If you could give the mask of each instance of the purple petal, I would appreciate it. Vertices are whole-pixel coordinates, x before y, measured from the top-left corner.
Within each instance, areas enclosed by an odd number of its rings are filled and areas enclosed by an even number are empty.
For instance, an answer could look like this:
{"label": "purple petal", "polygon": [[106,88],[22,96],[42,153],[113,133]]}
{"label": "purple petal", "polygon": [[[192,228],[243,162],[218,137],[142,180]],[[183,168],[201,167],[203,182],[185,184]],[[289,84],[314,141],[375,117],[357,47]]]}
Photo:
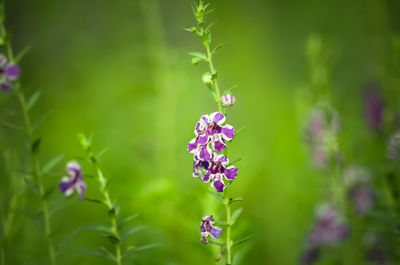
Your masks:
{"label": "purple petal", "polygon": [[188,147],[187,148],[188,152],[193,153],[197,150],[198,146],[198,144],[196,140],[196,138],[192,139],[188,144]]}
{"label": "purple petal", "polygon": [[6,67],[4,72],[6,76],[7,76],[9,80],[13,81],[19,78],[20,74],[20,70],[19,66],[15,64],[11,64]]}
{"label": "purple petal", "polygon": [[224,125],[226,126],[222,127],[221,131],[222,135],[223,136],[225,140],[231,140],[234,136],[234,132],[235,132],[234,128],[230,125]]}
{"label": "purple petal", "polygon": [[226,146],[223,139],[221,139],[219,140],[213,141],[213,149],[217,152],[223,152],[221,151],[225,150]]}
{"label": "purple petal", "polygon": [[231,180],[235,179],[236,178],[238,173],[238,169],[232,166],[231,166],[227,168],[226,168],[224,172],[224,174],[226,178],[226,179]]}
{"label": "purple petal", "polygon": [[218,192],[223,192],[225,188],[225,184],[224,183],[219,175],[217,175],[213,178],[213,182],[212,185],[216,190]]}
{"label": "purple petal", "polygon": [[74,188],[75,184],[75,180],[74,178],[70,178],[64,177],[62,181],[59,183],[59,187],[62,193],[63,193],[67,196],[68,196],[72,195]]}
{"label": "purple petal", "polygon": [[209,139],[209,136],[206,132],[205,134],[199,135],[197,137],[197,143],[201,145],[203,145],[207,144]]}
{"label": "purple petal", "polygon": [[12,86],[10,83],[1,83],[0,86],[0,90],[5,91],[10,91]]}
{"label": "purple petal", "polygon": [[210,117],[211,121],[219,125],[220,125],[225,121],[225,117],[224,114],[223,114],[219,112],[215,112],[211,114],[210,113]]}
{"label": "purple petal", "polygon": [[215,227],[211,225],[211,230],[209,231],[212,238],[216,239],[220,237],[222,232],[222,229],[217,227]]}
{"label": "purple petal", "polygon": [[81,181],[79,181],[76,185],[76,189],[79,195],[79,200],[81,201],[83,200],[86,188],[86,184],[85,184],[82,179]]}
{"label": "purple petal", "polygon": [[198,154],[198,156],[200,160],[209,161],[211,158],[211,149],[207,146],[209,145],[203,145],[205,146],[201,146],[200,151]]}
{"label": "purple petal", "polygon": [[208,172],[204,175],[203,180],[203,181],[207,183],[208,181],[209,183],[211,173],[209,172]]}

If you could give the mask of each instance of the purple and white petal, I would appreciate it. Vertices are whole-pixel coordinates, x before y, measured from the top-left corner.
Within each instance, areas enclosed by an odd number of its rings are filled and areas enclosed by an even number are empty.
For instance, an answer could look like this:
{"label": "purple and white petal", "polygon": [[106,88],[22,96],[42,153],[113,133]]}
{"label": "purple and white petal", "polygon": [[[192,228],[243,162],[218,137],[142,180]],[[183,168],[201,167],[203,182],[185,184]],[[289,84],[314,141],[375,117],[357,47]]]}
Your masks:
{"label": "purple and white petal", "polygon": [[228,140],[228,141],[234,138],[234,134],[235,130],[234,129],[231,125],[226,125],[222,127],[221,130],[222,137],[226,140]]}
{"label": "purple and white petal", "polygon": [[59,189],[60,187],[61,192],[65,194],[65,196],[71,196],[74,192],[75,187],[75,183],[74,178],[70,178],[66,176],[64,176],[59,184]]}
{"label": "purple and white petal", "polygon": [[235,179],[236,178],[238,173],[238,169],[237,168],[233,166],[229,166],[228,168],[225,168],[224,173],[226,179],[231,180]]}
{"label": "purple and white petal", "polygon": [[200,146],[200,149],[197,155],[199,159],[205,161],[209,161],[211,158],[212,151],[210,147],[207,145],[203,145],[205,146]]}
{"label": "purple and white petal", "polygon": [[8,64],[4,70],[4,74],[7,76],[8,80],[13,81],[18,79],[20,75],[20,69],[18,65],[14,64]]}
{"label": "purple and white petal", "polygon": [[217,174],[213,176],[212,179],[213,182],[212,182],[211,186],[215,188],[217,192],[223,192],[226,186],[223,181],[221,175],[222,174]]}
{"label": "purple and white petal", "polygon": [[211,224],[211,228],[209,232],[212,238],[216,239],[220,237],[222,233],[222,229],[214,226],[212,225]]}
{"label": "purple and white petal", "polygon": [[188,147],[187,148],[188,152],[193,153],[195,153],[198,148],[197,138],[192,139],[188,144]]}
{"label": "purple and white petal", "polygon": [[225,141],[221,136],[221,135],[216,134],[214,135],[213,135],[211,139],[212,139],[212,143],[213,149],[217,152],[222,152],[226,147]]}
{"label": "purple and white petal", "polygon": [[216,123],[214,124],[222,125],[223,122],[224,124],[226,117],[225,119],[225,115],[220,112],[215,112],[211,114],[210,113],[210,118],[211,122]]}

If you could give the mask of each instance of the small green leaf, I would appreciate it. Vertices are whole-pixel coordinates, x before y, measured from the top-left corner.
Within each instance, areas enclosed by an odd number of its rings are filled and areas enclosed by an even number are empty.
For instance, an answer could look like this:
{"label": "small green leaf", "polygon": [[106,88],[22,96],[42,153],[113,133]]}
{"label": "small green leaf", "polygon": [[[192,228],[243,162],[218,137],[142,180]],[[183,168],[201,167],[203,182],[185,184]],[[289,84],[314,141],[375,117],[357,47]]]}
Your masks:
{"label": "small green leaf", "polygon": [[107,254],[103,251],[87,249],[81,248],[79,251],[88,255],[104,257],[109,259],[115,262],[116,262],[116,259],[114,255],[111,255],[111,256]]}
{"label": "small green leaf", "polygon": [[45,121],[47,121],[52,114],[52,111],[50,111],[46,113],[37,121],[35,123],[33,126],[33,130],[37,130],[38,129],[43,125]]}
{"label": "small green leaf", "polygon": [[16,63],[20,62],[21,59],[30,51],[31,47],[31,45],[27,45],[29,46],[26,46],[15,56],[14,61]]}
{"label": "small green leaf", "polygon": [[84,198],[84,200],[91,202],[100,204],[104,204],[105,206],[105,202],[101,200],[94,199],[88,198]]}
{"label": "small green leaf", "polygon": [[32,143],[31,148],[31,152],[33,153],[37,153],[39,150],[41,139],[39,138],[37,139]]}
{"label": "small green leaf", "polygon": [[214,54],[218,52],[225,44],[226,43],[222,43],[218,45],[217,45],[212,52],[212,54]]}
{"label": "small green leaf", "polygon": [[19,131],[23,131],[23,130],[20,126],[4,121],[0,121],[0,126],[5,128],[14,130]]}
{"label": "small green leaf", "polygon": [[146,227],[144,226],[136,226],[138,227],[134,227],[125,231],[124,230],[122,234],[121,235],[121,239],[122,241],[126,239],[133,234],[144,229]]}
{"label": "small green leaf", "polygon": [[107,238],[111,241],[112,245],[113,243],[114,245],[119,243],[120,241],[120,240],[116,235],[110,234],[103,234],[103,237]]}
{"label": "small green leaf", "polygon": [[105,226],[85,226],[81,229],[89,231],[96,231],[103,232],[109,234],[111,234],[110,228]]}
{"label": "small green leaf", "polygon": [[222,201],[224,201],[224,197],[216,192],[214,191],[210,191],[212,190],[208,191],[208,192],[219,200]]}
{"label": "small green leaf", "polygon": [[239,86],[240,85],[235,85],[227,89],[228,93],[231,92],[232,92],[238,88]]}
{"label": "small green leaf", "polygon": [[190,52],[189,54],[194,57],[202,60],[206,60],[208,59],[206,54],[205,54],[201,52]]}
{"label": "small green leaf", "polygon": [[24,178],[26,186],[35,194],[39,196],[40,194],[39,190],[39,186],[34,182],[31,180],[27,178]]}
{"label": "small green leaf", "polygon": [[235,224],[238,218],[242,212],[243,211],[243,207],[238,209],[234,212],[233,213],[231,219],[231,225]]}
{"label": "small green leaf", "polygon": [[133,250],[134,252],[138,252],[145,251],[150,249],[155,248],[160,246],[161,245],[156,243],[154,244],[150,244],[138,247]]}
{"label": "small green leaf", "polygon": [[106,152],[110,150],[111,149],[107,147],[105,148],[99,152],[96,156],[96,159],[99,160],[100,160],[100,159]]}
{"label": "small green leaf", "polygon": [[242,201],[243,201],[243,198],[241,197],[237,197],[229,200],[229,204],[231,204],[235,202]]}
{"label": "small green leaf", "polygon": [[26,107],[28,111],[33,107],[39,98],[41,94],[41,90],[39,90],[35,92],[30,98],[27,103],[27,106]]}
{"label": "small green leaf", "polygon": [[139,214],[134,214],[132,215],[131,215],[127,217],[120,221],[119,226],[121,227],[133,220],[139,216]]}
{"label": "small green leaf", "polygon": [[49,173],[62,159],[66,156],[63,154],[58,156],[57,156],[51,159],[43,165],[42,171],[44,174]]}
{"label": "small green leaf", "polygon": [[239,245],[246,242],[246,241],[250,240],[253,236],[249,236],[243,239],[233,243],[232,247]]}
{"label": "small green leaf", "polygon": [[238,158],[234,160],[227,165],[228,168],[230,166],[237,162],[241,161],[242,159],[243,158]]}

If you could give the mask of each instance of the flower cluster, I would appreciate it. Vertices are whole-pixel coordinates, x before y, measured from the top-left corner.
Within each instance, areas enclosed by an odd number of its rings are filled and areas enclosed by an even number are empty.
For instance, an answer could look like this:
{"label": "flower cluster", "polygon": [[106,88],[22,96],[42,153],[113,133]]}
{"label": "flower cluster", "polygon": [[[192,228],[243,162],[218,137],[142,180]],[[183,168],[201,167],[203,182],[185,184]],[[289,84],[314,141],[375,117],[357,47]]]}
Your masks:
{"label": "flower cluster", "polygon": [[212,215],[208,216],[204,216],[201,221],[201,233],[202,243],[204,244],[208,244],[208,239],[206,239],[210,236],[215,239],[219,238],[221,236],[222,230],[223,229],[214,226],[214,220]]}
{"label": "flower cluster", "polygon": [[205,182],[209,182],[211,179],[211,184],[218,192],[222,192],[224,190],[225,186],[223,179],[232,180],[236,178],[238,169],[229,165],[229,161],[227,157],[217,153],[224,151],[226,147],[226,141],[232,140],[234,136],[234,129],[230,124],[222,125],[225,121],[225,115],[219,112],[215,112],[209,115],[203,115],[195,127],[195,135],[197,136],[188,143],[188,152],[195,154],[194,155],[193,170],[193,177],[200,177]]}
{"label": "flower cluster", "polygon": [[8,62],[6,56],[0,54],[0,90],[4,91],[8,91],[11,90],[14,81],[15,81],[19,78],[20,74],[20,69],[18,65]]}
{"label": "flower cluster", "polygon": [[359,166],[350,166],[345,169],[343,174],[345,183],[348,189],[348,196],[353,205],[355,213],[358,215],[365,215],[371,211],[374,203],[375,197],[374,191],[371,187],[370,182],[370,177],[369,172],[365,169]]}
{"label": "flower cluster", "polygon": [[312,264],[319,258],[320,254],[320,248],[324,246],[330,246],[339,244],[345,240],[348,236],[350,232],[350,228],[336,209],[329,205],[323,205],[318,208],[316,215],[316,223],[309,235],[307,248],[302,257],[302,264]]}
{"label": "flower cluster", "polygon": [[65,194],[66,196],[70,196],[74,193],[75,189],[79,195],[79,200],[83,199],[86,187],[86,185],[83,179],[83,175],[81,167],[76,161],[70,161],[67,165],[66,170],[68,174],[68,176],[64,176],[61,181],[59,185],[61,192]]}
{"label": "flower cluster", "polygon": [[365,117],[368,124],[373,130],[377,131],[380,129],[382,125],[384,108],[384,103],[381,95],[379,91],[377,86],[371,86],[368,90],[365,95],[364,107]]}
{"label": "flower cluster", "polygon": [[330,119],[323,110],[318,108],[312,111],[311,116],[306,132],[307,140],[311,148],[313,159],[316,165],[317,166],[322,168],[326,166],[327,163],[332,155],[337,154],[337,144],[336,135],[338,132],[340,127],[340,123],[338,115],[334,112],[329,112]]}

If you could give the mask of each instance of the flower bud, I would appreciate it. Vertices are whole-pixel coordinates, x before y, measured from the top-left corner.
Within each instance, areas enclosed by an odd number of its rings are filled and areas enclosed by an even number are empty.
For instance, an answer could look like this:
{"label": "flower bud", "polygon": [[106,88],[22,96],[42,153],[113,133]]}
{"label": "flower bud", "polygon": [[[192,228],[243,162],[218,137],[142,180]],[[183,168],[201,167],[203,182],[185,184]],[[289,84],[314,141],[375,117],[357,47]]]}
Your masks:
{"label": "flower bud", "polygon": [[207,86],[212,86],[213,84],[213,80],[212,80],[213,78],[211,74],[212,73],[206,72],[202,77],[202,79],[203,83]]}
{"label": "flower bud", "polygon": [[194,59],[193,57],[191,61],[193,65],[197,65],[199,63],[200,59],[196,57],[194,57]]}
{"label": "flower bud", "polygon": [[236,98],[230,93],[228,93],[226,94],[221,97],[221,101],[223,106],[228,107],[233,106],[233,103],[234,105]]}

